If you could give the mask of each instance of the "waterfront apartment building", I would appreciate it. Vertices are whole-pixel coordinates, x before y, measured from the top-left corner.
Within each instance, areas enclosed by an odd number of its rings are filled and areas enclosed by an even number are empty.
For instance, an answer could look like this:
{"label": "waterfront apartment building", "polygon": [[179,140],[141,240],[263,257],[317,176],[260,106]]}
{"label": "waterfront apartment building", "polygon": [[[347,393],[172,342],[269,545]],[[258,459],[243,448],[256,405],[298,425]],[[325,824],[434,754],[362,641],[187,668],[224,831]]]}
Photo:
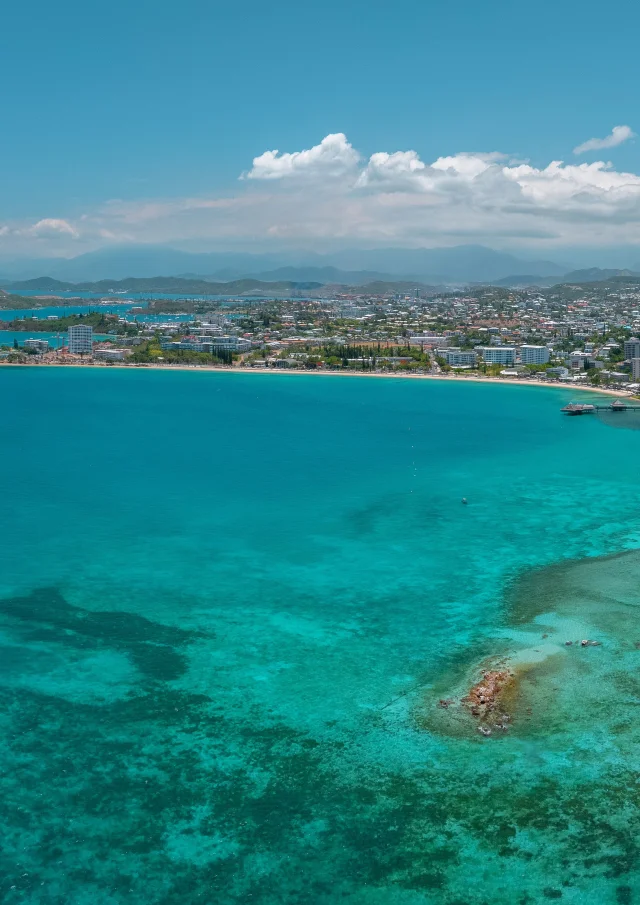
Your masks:
{"label": "waterfront apartment building", "polygon": [[246,352],[251,350],[252,346],[251,340],[232,335],[227,335],[223,336],[217,336],[212,338],[211,343],[216,349],[224,349],[236,352]]}
{"label": "waterfront apartment building", "polygon": [[587,362],[589,358],[588,354],[580,350],[575,350],[569,354],[569,364],[572,369],[577,370],[585,369],[588,367]]}
{"label": "waterfront apartment building", "polygon": [[76,354],[91,354],[93,346],[93,330],[91,326],[81,325],[76,325],[68,327],[68,344],[69,352]]}
{"label": "waterfront apartment building", "polygon": [[39,354],[44,354],[50,350],[49,341],[40,339],[30,338],[24,341],[23,346],[24,350],[32,350]]}
{"label": "waterfront apartment building", "polygon": [[624,341],[624,356],[625,360],[631,360],[635,358],[640,358],[640,338],[632,337]]}
{"label": "waterfront apartment building", "polygon": [[122,349],[97,349],[94,353],[94,359],[108,361],[123,361],[129,353],[128,350]]}
{"label": "waterfront apartment building", "polygon": [[640,381],[640,357],[634,357],[631,359],[632,373],[632,379],[635,381]]}
{"label": "waterfront apartment building", "polygon": [[447,365],[454,367],[474,367],[477,362],[477,352],[453,348],[440,350],[438,354],[445,359]]}
{"label": "waterfront apartment building", "polygon": [[247,352],[251,350],[252,346],[251,341],[243,338],[225,336],[227,337],[213,337],[209,339],[196,338],[179,341],[169,342],[162,342],[160,347],[164,350],[188,351],[205,352],[211,354],[221,351],[238,352]]}
{"label": "waterfront apartment building", "polygon": [[520,351],[521,362],[523,365],[532,364],[548,364],[550,357],[549,349],[545,346],[525,344],[521,346]]}
{"label": "waterfront apartment building", "polygon": [[480,347],[476,350],[481,354],[483,359],[486,364],[497,364],[511,366],[515,364],[516,351],[514,347],[496,346],[491,347]]}

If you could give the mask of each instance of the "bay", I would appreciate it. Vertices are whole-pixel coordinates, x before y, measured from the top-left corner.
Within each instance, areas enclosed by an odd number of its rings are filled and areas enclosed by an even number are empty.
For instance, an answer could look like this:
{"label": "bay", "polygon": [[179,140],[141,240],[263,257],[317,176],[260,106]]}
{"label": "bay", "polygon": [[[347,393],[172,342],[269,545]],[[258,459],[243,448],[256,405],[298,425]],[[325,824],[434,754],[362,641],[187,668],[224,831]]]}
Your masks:
{"label": "bay", "polygon": [[[377,378],[102,369],[0,368],[4,415],[0,446],[0,497],[3,503],[0,587],[2,734],[0,745],[0,894],[6,902],[177,903],[445,903],[632,902],[640,891],[638,872],[637,621],[640,532],[637,431],[612,430],[596,418],[566,419],[558,411],[571,398],[567,389]],[[438,698],[474,679],[494,656],[526,664],[511,730],[488,738],[441,722]],[[599,647],[580,648],[579,638],[597,639]]]}
{"label": "bay", "polygon": [[98,306],[84,305],[52,306],[30,309],[0,309],[0,321],[11,321],[15,319],[26,319],[35,321],[44,320],[50,317],[67,317],[73,315],[84,315],[93,313],[116,314],[131,321],[158,323],[177,322],[186,322],[195,319],[193,314],[146,314],[142,312],[132,312],[132,308],[137,306],[129,304],[122,305]]}

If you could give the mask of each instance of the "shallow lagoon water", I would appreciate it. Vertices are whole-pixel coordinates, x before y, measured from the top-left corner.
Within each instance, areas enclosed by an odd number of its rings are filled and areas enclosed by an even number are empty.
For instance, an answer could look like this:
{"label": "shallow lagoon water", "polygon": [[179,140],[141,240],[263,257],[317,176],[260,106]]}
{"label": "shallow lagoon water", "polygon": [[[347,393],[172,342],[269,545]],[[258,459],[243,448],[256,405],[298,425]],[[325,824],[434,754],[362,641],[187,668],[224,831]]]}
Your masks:
{"label": "shallow lagoon water", "polygon": [[21,319],[45,320],[50,317],[67,317],[73,315],[83,315],[95,313],[108,314],[116,314],[132,322],[157,323],[180,323],[195,320],[194,314],[147,314],[130,311],[134,307],[145,307],[130,303],[109,305],[86,305],[44,306],[40,308],[28,309],[0,309],[0,322]]}
{"label": "shallow lagoon water", "polygon": [[[0,439],[3,510],[0,585],[0,789],[0,897],[3,902],[54,903],[335,903],[387,905],[640,901],[637,725],[640,628],[637,621],[640,532],[637,431],[613,431],[597,419],[561,417],[569,391],[527,387],[291,375],[9,368],[0,370],[5,415]],[[435,718],[439,696],[474,679],[495,656],[526,663],[511,731],[485,739],[473,731],[452,732]],[[600,647],[565,646],[583,637],[600,640]]]}

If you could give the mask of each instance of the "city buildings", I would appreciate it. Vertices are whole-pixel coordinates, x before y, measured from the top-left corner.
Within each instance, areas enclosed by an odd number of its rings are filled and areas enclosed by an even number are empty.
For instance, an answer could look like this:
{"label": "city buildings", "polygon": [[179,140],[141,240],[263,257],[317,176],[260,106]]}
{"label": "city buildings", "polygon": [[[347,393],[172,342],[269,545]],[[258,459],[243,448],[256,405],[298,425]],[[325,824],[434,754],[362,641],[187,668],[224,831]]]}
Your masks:
{"label": "city buildings", "polygon": [[[640,278],[621,282],[524,289],[480,286],[464,291],[443,291],[430,297],[381,292],[378,296],[363,286],[324,298],[241,299],[216,308],[211,301],[191,299],[165,319],[136,323],[116,315],[105,315],[105,323],[92,319],[93,329],[107,335],[113,345],[106,349],[97,343],[94,354],[97,361],[121,361],[126,347],[127,361],[136,364],[177,362],[187,356],[170,354],[187,350],[190,363],[213,366],[217,357],[226,366],[276,367],[281,360],[291,367],[388,371],[402,370],[438,375],[442,365],[465,371],[480,366],[491,374],[499,372],[505,377],[514,367],[523,378],[533,378],[531,371],[545,366],[545,377],[614,386],[632,377],[639,381],[640,338]],[[85,319],[70,316],[69,350],[90,357],[93,334]],[[29,339],[14,346],[45,351],[46,340],[34,340],[37,317],[23,317],[17,326]],[[165,313],[168,306],[159,300],[150,304]],[[57,329],[53,321],[41,330]],[[351,316],[344,318],[345,309],[349,307]]]}
{"label": "city buildings", "polygon": [[522,365],[531,364],[547,364],[550,359],[550,354],[549,349],[545,346],[531,345],[525,344],[520,347],[520,356]]}
{"label": "city buildings", "polygon": [[24,349],[34,351],[39,354],[43,354],[49,351],[50,347],[48,341],[39,339],[29,338],[24,341],[23,346]]}
{"label": "city buildings", "polygon": [[93,354],[94,359],[108,361],[123,361],[128,354],[130,354],[129,350],[121,349],[97,349]]}
{"label": "city buildings", "polygon": [[205,339],[193,337],[177,341],[161,342],[161,348],[168,351],[173,350],[193,351],[214,354],[221,351],[234,352],[247,352],[251,350],[252,346],[251,340],[244,339],[233,336],[222,336],[209,339]]}
{"label": "city buildings", "polygon": [[93,327],[84,325],[76,325],[68,327],[68,347],[70,353],[77,354],[91,354],[93,347]]}
{"label": "city buildings", "polygon": [[634,358],[640,358],[640,340],[636,337],[631,337],[624,342],[624,357],[626,360],[630,360]]}
{"label": "city buildings", "polygon": [[[431,335],[413,335],[409,337],[409,344],[424,347],[445,348],[451,341],[451,337],[447,336]],[[402,342],[401,338],[398,342]]]}
{"label": "city buildings", "polygon": [[475,350],[481,354],[485,364],[515,365],[516,348],[503,346],[494,346],[492,347],[479,347]]}
{"label": "city buildings", "polygon": [[474,351],[468,351],[454,348],[452,349],[444,349],[439,352],[440,356],[445,359],[447,365],[454,367],[472,367],[476,365],[477,361],[477,353]]}
{"label": "city buildings", "polygon": [[582,370],[588,367],[588,363],[589,355],[581,350],[575,350],[569,354],[569,364],[572,369],[577,370]]}

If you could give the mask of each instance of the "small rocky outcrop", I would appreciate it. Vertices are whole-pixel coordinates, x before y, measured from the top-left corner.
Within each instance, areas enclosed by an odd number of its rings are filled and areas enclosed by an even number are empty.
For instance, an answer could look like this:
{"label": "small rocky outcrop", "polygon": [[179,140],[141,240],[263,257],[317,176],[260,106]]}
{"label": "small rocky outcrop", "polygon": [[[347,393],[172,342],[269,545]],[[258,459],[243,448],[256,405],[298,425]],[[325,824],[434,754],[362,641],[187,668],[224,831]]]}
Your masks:
{"label": "small rocky outcrop", "polygon": [[507,708],[509,700],[515,694],[516,682],[514,673],[506,669],[485,671],[482,675],[482,679],[474,685],[466,696],[462,698],[461,702],[480,723],[480,731],[488,735],[492,729],[506,730],[510,717]]}

